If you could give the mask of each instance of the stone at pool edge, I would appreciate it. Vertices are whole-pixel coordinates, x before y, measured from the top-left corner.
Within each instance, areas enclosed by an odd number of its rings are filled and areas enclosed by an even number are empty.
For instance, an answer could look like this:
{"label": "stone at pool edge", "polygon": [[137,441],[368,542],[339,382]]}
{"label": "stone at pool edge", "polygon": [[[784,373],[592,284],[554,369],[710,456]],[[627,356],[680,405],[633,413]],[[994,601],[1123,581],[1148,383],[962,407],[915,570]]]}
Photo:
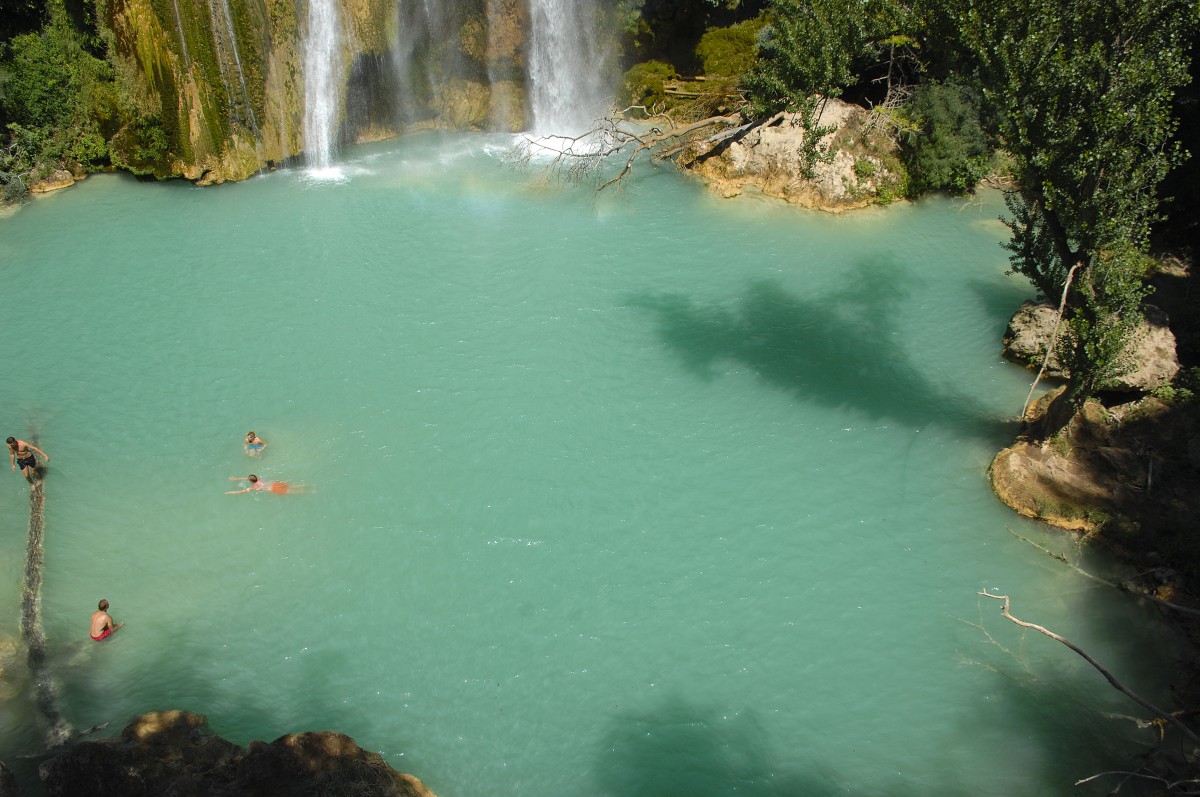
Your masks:
{"label": "stone at pool edge", "polygon": [[84,178],[82,174],[78,176],[65,169],[59,169],[54,171],[47,177],[32,183],[29,188],[30,192],[36,194],[48,193],[69,187]]}
{"label": "stone at pool edge", "polygon": [[40,772],[48,797],[149,797],[166,794],[187,794],[195,797],[241,795],[248,797],[294,797],[298,795],[325,793],[360,793],[365,785],[378,797],[436,797],[415,777],[394,771],[378,754],[362,750],[349,736],[331,731],[288,734],[270,743],[253,741],[244,749],[210,732],[206,716],[184,711],[172,710],[144,714],[134,719],[117,738],[80,742],[41,764]]}
{"label": "stone at pool edge", "polygon": [[[1116,392],[1147,392],[1170,383],[1179,371],[1180,365],[1176,351],[1176,341],[1164,311],[1152,305],[1143,305],[1144,319],[1140,322],[1138,331],[1128,348],[1128,353],[1135,365],[1130,372],[1119,377],[1111,389]],[[1003,338],[1003,356],[1034,371],[1040,368],[1057,319],[1057,306],[1026,300],[1011,318]],[[1046,371],[1046,376],[1055,379],[1067,379],[1069,372],[1060,357],[1066,347],[1060,327],[1060,339]]]}

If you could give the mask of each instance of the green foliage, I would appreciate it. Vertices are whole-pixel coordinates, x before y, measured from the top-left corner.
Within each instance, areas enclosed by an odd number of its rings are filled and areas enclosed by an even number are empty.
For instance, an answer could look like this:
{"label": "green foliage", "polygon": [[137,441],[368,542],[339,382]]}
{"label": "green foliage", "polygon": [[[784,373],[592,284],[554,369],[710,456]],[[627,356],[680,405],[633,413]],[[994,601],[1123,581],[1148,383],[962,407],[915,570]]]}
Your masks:
{"label": "green foliage", "polygon": [[107,105],[111,96],[112,71],[107,62],[92,55],[84,46],[84,38],[77,33],[60,7],[52,7],[51,21],[40,33],[22,34],[11,41],[3,67],[3,116],[9,120],[8,129],[11,166],[13,171],[46,171],[52,163],[77,163],[89,168],[101,165],[107,160],[107,148],[99,126],[100,108]]}
{"label": "green foliage", "polygon": [[[1196,26],[1197,5],[1189,0],[955,0],[949,10],[958,25],[962,49],[976,58],[986,100],[991,104],[1003,143],[1013,159],[1017,190],[1009,197],[1010,259],[1014,271],[1027,277],[1051,301],[1060,295],[1072,269],[1076,270],[1068,300],[1075,348],[1066,354],[1072,377],[1062,401],[1074,410],[1125,366],[1119,358],[1136,324],[1145,290],[1140,280],[1151,221],[1157,216],[1157,185],[1181,156],[1170,142],[1176,127],[1170,109],[1175,89],[1187,81],[1188,48]],[[1051,423],[1062,423],[1070,415],[1059,412]]]}
{"label": "green foliage", "polygon": [[862,15],[849,8],[847,0],[773,0],[770,24],[761,30],[759,60],[746,81],[753,106],[758,116],[767,116],[781,110],[796,110],[804,99],[816,95],[836,97],[852,79],[851,62],[865,47],[867,36]]}
{"label": "green foliage", "polygon": [[624,79],[625,91],[631,105],[643,105],[652,112],[666,103],[665,82],[678,77],[675,69],[669,64],[659,61],[649,61],[633,65],[625,74]]}
{"label": "green foliage", "polygon": [[759,32],[765,23],[764,19],[759,18],[742,22],[728,27],[710,29],[702,37],[696,49],[696,54],[706,75],[725,76],[736,76],[747,72],[755,62],[757,37]]}
{"label": "green foliage", "polygon": [[904,158],[910,175],[909,189],[914,196],[934,191],[944,191],[953,195],[962,195],[972,190],[989,170],[989,147],[980,119],[980,96],[977,90],[961,84],[932,82],[917,86],[907,112],[913,125],[906,129],[902,138]]}
{"label": "green foliage", "polygon": [[138,115],[114,137],[112,149],[113,165],[139,175],[164,176],[162,172],[169,152],[168,137],[159,118],[153,115]]}
{"label": "green foliage", "polygon": [[827,97],[839,97],[844,89],[860,79],[864,70],[881,62],[889,65],[887,78],[890,86],[893,75],[890,67],[899,50],[910,53],[919,47],[919,35],[925,25],[920,8],[901,0],[772,0],[767,25],[759,34],[759,57],[746,82],[756,114],[766,116],[781,110],[794,109],[801,98],[815,94]]}

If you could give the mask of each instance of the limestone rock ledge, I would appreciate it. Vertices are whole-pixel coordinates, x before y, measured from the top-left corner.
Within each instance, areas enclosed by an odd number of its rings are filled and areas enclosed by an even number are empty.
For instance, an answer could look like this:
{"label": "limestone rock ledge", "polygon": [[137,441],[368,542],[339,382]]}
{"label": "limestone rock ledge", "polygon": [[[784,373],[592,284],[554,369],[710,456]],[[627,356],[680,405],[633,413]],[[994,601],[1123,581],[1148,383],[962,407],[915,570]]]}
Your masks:
{"label": "limestone rock ledge", "polygon": [[[1146,392],[1170,383],[1181,368],[1176,351],[1176,339],[1169,326],[1166,313],[1153,305],[1144,305],[1144,317],[1134,338],[1127,347],[1126,355],[1132,364],[1130,371],[1118,378],[1110,389],[1119,392]],[[1057,320],[1057,308],[1048,304],[1025,301],[1010,320],[1003,339],[1003,356],[1035,371],[1040,368]],[[1058,341],[1045,373],[1052,378],[1067,379],[1070,371],[1059,357],[1070,344],[1065,338],[1066,324],[1060,328]]]}
{"label": "limestone rock ledge", "polygon": [[817,162],[811,176],[804,173],[802,156],[804,133],[796,114],[784,114],[777,124],[758,127],[720,152],[697,157],[687,166],[721,196],[730,197],[749,191],[755,191],[809,208],[836,212],[885,202],[898,196],[901,182],[896,142],[877,126],[868,110],[837,99],[828,99],[824,105],[817,124],[833,128],[821,140],[820,147],[834,153],[828,162]]}
{"label": "limestone rock ledge", "polygon": [[270,743],[253,741],[244,749],[210,732],[205,716],[176,709],[140,715],[117,738],[79,743],[41,764],[40,773],[48,797],[151,797],[163,795],[188,795],[194,797],[299,797],[334,794],[367,797],[435,797],[416,777],[396,772],[377,754],[362,750],[350,737],[334,732],[311,732],[285,735]]}
{"label": "limestone rock ledge", "polygon": [[[1110,408],[1090,400],[1065,430],[1043,445],[1021,440],[997,454],[990,468],[991,487],[999,498],[1018,513],[1064,529],[1098,534],[1110,545],[1141,558],[1171,544],[1183,530],[1190,530],[1200,509],[1200,492],[1194,488],[1200,475],[1200,419],[1189,408],[1171,406],[1152,396]],[[1031,406],[1026,422],[1036,423],[1058,391],[1045,395]]]}

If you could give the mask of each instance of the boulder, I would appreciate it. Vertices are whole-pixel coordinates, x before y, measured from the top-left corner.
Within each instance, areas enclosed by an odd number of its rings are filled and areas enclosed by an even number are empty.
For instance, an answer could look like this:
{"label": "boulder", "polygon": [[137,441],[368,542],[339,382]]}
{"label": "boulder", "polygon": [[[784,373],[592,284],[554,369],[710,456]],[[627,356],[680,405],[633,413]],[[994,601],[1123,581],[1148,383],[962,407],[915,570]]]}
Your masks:
{"label": "boulder", "polygon": [[366,797],[434,797],[417,778],[394,771],[378,754],[362,750],[350,737],[334,732],[312,732],[286,735],[271,743],[253,741],[246,749],[212,734],[203,715],[174,710],[143,714],[126,727],[119,738],[79,743],[41,764],[40,773],[47,797],[157,797],[161,795],[188,795],[192,797],[300,797],[330,794],[351,794]]}
{"label": "boulder", "polygon": [[815,163],[812,174],[806,174],[802,156],[805,134],[797,114],[782,114],[776,124],[756,127],[718,153],[701,153],[687,166],[720,195],[730,197],[749,191],[755,191],[810,208],[834,211],[866,206],[894,197],[899,189],[899,176],[888,167],[895,162],[896,143],[874,125],[868,110],[837,99],[828,99],[822,105],[818,125],[832,129],[821,138],[819,148],[832,153],[832,158]]}
{"label": "boulder", "polygon": [[[1156,306],[1146,305],[1138,333],[1129,346],[1128,353],[1134,366],[1132,370],[1117,379],[1109,389],[1118,392],[1147,392],[1170,383],[1180,369],[1174,334],[1169,327],[1166,314]],[[1057,321],[1057,308],[1049,304],[1026,301],[1011,318],[1003,339],[1003,356],[1036,371],[1040,368]],[[1067,379],[1070,372],[1061,357],[1070,345],[1065,336],[1069,333],[1065,324],[1059,330],[1059,339],[1051,356],[1045,375],[1052,378]]]}
{"label": "boulder", "polygon": [[72,186],[76,181],[75,176],[69,171],[65,169],[57,169],[45,178],[36,181],[30,184],[29,188],[30,192],[36,194],[47,193]]}

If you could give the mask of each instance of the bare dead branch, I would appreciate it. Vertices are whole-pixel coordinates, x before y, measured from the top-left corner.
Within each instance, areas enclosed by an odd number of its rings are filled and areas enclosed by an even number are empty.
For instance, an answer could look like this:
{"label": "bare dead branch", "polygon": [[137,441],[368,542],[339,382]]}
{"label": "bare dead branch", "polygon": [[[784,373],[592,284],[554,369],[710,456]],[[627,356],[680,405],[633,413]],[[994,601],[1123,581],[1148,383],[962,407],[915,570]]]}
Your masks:
{"label": "bare dead branch", "polygon": [[994,595],[981,590],[978,594],[993,599],[1003,601],[1002,616],[1021,627],[1034,630],[1064,645],[1079,655],[1102,675],[1116,689],[1163,720],[1170,723],[1176,727],[1195,744],[1200,748],[1200,737],[1173,714],[1166,712],[1135,693],[1123,684],[1110,672],[1084,650],[1060,635],[1041,626],[1015,617],[1010,611],[1010,598],[1006,595]]}
{"label": "bare dead branch", "polygon": [[1071,267],[1064,284],[1061,300],[1055,325],[1048,342],[1045,357],[1032,385],[1021,412],[1021,419],[1024,419],[1034,392],[1047,367],[1056,344],[1064,313],[1070,286],[1075,274],[1081,263],[1076,263]]}
{"label": "bare dead branch", "polygon": [[1036,548],[1051,557],[1065,564],[1076,572],[1085,577],[1104,585],[1129,594],[1137,598],[1146,600],[1169,609],[1185,614],[1200,616],[1200,609],[1182,605],[1163,599],[1137,586],[1131,578],[1123,581],[1112,581],[1096,575],[1075,564],[1065,555],[1053,551],[1009,528],[1008,531],[1016,538]]}

